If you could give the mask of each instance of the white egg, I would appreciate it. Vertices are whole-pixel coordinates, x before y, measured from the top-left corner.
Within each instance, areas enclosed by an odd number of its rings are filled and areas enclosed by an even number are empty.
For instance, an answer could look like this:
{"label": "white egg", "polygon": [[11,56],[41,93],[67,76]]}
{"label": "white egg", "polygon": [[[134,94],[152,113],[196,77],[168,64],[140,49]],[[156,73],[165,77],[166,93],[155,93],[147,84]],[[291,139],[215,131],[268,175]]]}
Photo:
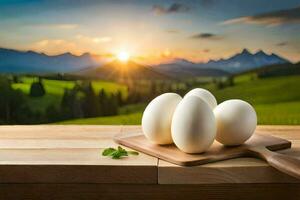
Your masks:
{"label": "white egg", "polygon": [[178,148],[184,152],[189,153],[201,153],[207,150],[213,142],[215,138],[216,130],[216,124],[214,115],[212,110],[205,101],[200,98],[196,96],[190,95],[192,96],[185,97],[178,105],[174,113],[172,121],[172,128],[171,126],[172,133],[172,137],[175,144]]}
{"label": "white egg", "polygon": [[212,109],[214,109],[217,105],[217,103],[216,99],[212,93],[205,89],[201,88],[196,88],[188,92],[185,96],[185,97],[193,95],[197,96],[204,100],[211,108]]}
{"label": "white egg", "polygon": [[217,106],[214,110],[214,114],[217,122],[217,131],[216,140],[221,143],[228,146],[233,145],[239,145],[243,143],[252,136],[255,130],[257,123],[257,117],[256,113],[254,109],[250,104],[246,102],[241,100],[236,99],[234,100],[229,100],[225,101]]}
{"label": "white egg", "polygon": [[171,135],[171,127],[172,117],[174,112],[177,105],[182,99],[182,97],[175,93],[166,93],[157,97],[150,102],[146,108],[143,114],[142,119],[142,126],[143,132],[147,139],[148,139],[154,143],[159,144],[169,144],[173,143]]}

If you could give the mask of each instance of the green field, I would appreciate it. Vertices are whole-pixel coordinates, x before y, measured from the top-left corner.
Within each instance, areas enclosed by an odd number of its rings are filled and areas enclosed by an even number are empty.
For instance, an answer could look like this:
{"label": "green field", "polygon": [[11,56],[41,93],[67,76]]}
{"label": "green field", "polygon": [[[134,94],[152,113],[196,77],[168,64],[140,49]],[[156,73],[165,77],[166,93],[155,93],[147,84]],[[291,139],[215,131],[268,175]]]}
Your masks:
{"label": "green field", "polygon": [[288,102],[269,104],[263,104],[255,105],[255,107],[258,117],[259,124],[265,124],[282,125],[286,124],[291,125],[299,125],[300,123],[300,101],[296,101],[294,102]]}
{"label": "green field", "polygon": [[[43,79],[42,81],[44,85],[47,94],[55,95],[59,95],[59,96],[63,95],[65,89],[72,89],[75,85],[76,81],[55,80]],[[127,90],[126,86],[112,82],[95,80],[96,81],[92,81],[91,80],[92,84],[93,89],[94,87],[95,93],[99,93],[100,90],[103,89],[108,93],[115,93],[120,90],[125,97],[127,94]],[[25,77],[21,79],[21,83],[13,83],[12,86],[15,89],[21,89],[24,93],[29,94],[30,90],[30,87],[33,82],[38,81],[38,79],[33,77]]]}
{"label": "green field", "polygon": [[[258,124],[286,124],[293,125],[300,124],[300,94],[299,90],[300,86],[300,76],[294,76],[278,77],[262,79],[258,79],[252,74],[235,77],[235,85],[227,88],[218,90],[212,87],[208,86],[219,102],[230,99],[242,99],[249,102],[255,107],[258,117]],[[123,110],[127,110],[126,114],[110,117],[104,117],[73,120],[62,122],[59,124],[140,124],[143,108],[144,110],[145,105],[141,104],[136,106],[127,107]]]}
{"label": "green field", "polygon": [[[43,79],[42,81],[46,91],[45,95],[41,97],[35,97],[33,98],[29,96],[31,84],[36,81],[38,81],[38,78],[32,77],[22,77],[20,83],[13,83],[12,86],[15,89],[20,89],[23,93],[27,94],[27,101],[33,111],[44,112],[47,107],[51,105],[60,105],[61,100],[64,93],[65,89],[71,89],[75,86],[76,82],[72,81],[57,80]],[[123,97],[127,97],[127,86],[112,82],[95,80],[96,81],[92,81],[92,86],[95,92],[95,93],[99,93],[100,90],[103,89],[109,94],[114,93],[121,91]]]}
{"label": "green field", "polygon": [[300,84],[300,76],[285,76],[287,77],[282,77],[259,79],[251,80],[242,82],[232,87],[230,87],[220,90],[216,90],[212,91],[216,97],[219,102],[229,99],[236,98],[240,98],[254,105],[263,104],[270,104],[296,101],[300,101],[300,94],[299,90]]}

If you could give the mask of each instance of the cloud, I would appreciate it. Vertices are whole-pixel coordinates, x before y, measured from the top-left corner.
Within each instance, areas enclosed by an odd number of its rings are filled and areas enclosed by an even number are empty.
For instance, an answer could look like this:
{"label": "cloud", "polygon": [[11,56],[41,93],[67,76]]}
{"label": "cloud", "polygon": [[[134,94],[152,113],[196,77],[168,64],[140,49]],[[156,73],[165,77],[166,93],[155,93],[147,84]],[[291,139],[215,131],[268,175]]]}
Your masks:
{"label": "cloud", "polygon": [[204,49],[203,52],[205,53],[209,53],[210,51],[210,49]]}
{"label": "cloud", "polygon": [[38,51],[46,52],[50,54],[56,54],[60,53],[69,52],[80,53],[76,50],[78,49],[75,43],[61,39],[45,39],[36,42],[30,45],[29,49],[35,50]]}
{"label": "cloud", "polygon": [[76,39],[77,39],[84,42],[91,43],[106,43],[111,41],[113,39],[110,37],[106,37],[108,36],[102,37],[91,37],[79,34],[80,35],[76,35]]}
{"label": "cloud", "polygon": [[222,37],[212,33],[198,33],[200,34],[196,34],[189,37],[192,39],[202,39],[217,40],[222,38]]}
{"label": "cloud", "polygon": [[288,42],[279,42],[281,43],[277,43],[276,46],[287,46],[288,44]]}
{"label": "cloud", "polygon": [[287,9],[285,10],[281,10],[265,13],[260,14],[251,16],[247,16],[228,20],[222,23],[225,24],[242,24],[240,23],[247,24],[258,24],[270,26],[276,26],[284,24],[300,23],[300,7],[296,7],[296,8]]}
{"label": "cloud", "polygon": [[174,3],[172,4],[168,7],[166,8],[160,5],[155,5],[152,7],[152,11],[153,10],[155,14],[159,15],[175,13],[184,12],[186,12],[190,10],[190,8],[186,5],[178,3]]}
{"label": "cloud", "polygon": [[59,29],[74,29],[78,27],[80,25],[76,24],[39,24],[34,26],[40,28],[44,28]]}
{"label": "cloud", "polygon": [[92,41],[96,43],[103,43],[110,42],[112,39],[109,37],[95,37],[95,39],[94,37]]}
{"label": "cloud", "polygon": [[42,47],[46,46],[50,44],[56,45],[60,45],[66,42],[65,40],[57,39],[52,40],[44,39],[46,40],[42,40],[35,43],[36,45]]}

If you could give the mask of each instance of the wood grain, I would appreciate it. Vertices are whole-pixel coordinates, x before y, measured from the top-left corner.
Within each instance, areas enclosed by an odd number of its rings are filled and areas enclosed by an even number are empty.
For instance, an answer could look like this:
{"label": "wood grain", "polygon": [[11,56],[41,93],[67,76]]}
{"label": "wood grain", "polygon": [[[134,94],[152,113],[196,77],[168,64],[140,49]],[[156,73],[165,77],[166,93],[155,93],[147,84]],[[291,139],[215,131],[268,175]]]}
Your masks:
{"label": "wood grain", "polygon": [[[293,178],[275,170],[263,161],[252,158],[241,158],[211,163],[195,167],[181,167],[161,160],[142,154],[136,157],[130,157],[124,160],[113,160],[99,156],[99,151],[107,146],[116,146],[111,139],[117,133],[130,133],[135,134],[140,132],[140,126],[69,126],[40,125],[38,126],[0,126],[0,199],[8,200],[13,199],[26,199],[30,200],[41,199],[69,199],[73,200],[80,199],[167,199],[209,199],[224,200],[241,199],[249,200],[258,199],[276,199],[296,200],[300,199],[300,183]],[[259,126],[257,130],[264,134],[273,134],[292,141],[292,149],[283,150],[279,153],[300,157],[300,126]]]}
{"label": "wood grain", "polygon": [[[230,160],[207,164],[191,168],[192,167],[182,167],[160,160],[159,161],[159,176],[158,180],[160,184],[203,184],[208,183],[212,184],[217,183],[243,183],[247,182],[256,183],[283,183],[300,182],[294,178],[275,170],[264,161],[252,158],[238,158]],[[279,151],[280,153],[294,156],[300,158],[300,140],[292,138],[295,136],[300,135],[300,126],[258,126],[256,132],[266,134],[280,136],[285,139],[291,139],[292,147],[293,148]]]}
{"label": "wood grain", "polygon": [[267,161],[268,164],[278,170],[284,173],[299,179],[300,181],[300,159],[297,158],[290,155],[286,155],[271,151],[267,148],[263,146],[257,146],[249,149],[252,154],[256,157],[258,158],[262,158],[263,160]]}
{"label": "wood grain", "polygon": [[286,174],[282,173],[266,164],[265,162],[254,158],[240,158],[236,159],[228,160],[215,163],[211,163],[193,167],[180,167],[161,160],[159,162],[159,172],[158,170],[159,179],[158,177],[159,184],[213,184],[236,183],[300,183],[300,181]]}
{"label": "wood grain", "polygon": [[116,134],[120,134],[121,126],[56,126],[40,125],[38,126],[0,126],[0,183],[157,183],[157,159],[144,154],[137,156],[133,156],[119,160],[114,160],[110,158],[101,156],[102,149],[112,146],[118,146],[112,141],[112,137]]}
{"label": "wood grain", "polygon": [[[294,183],[297,181],[291,177],[278,172],[263,161],[252,158],[242,158],[212,163],[196,167],[182,167],[168,163],[163,161],[159,161],[155,158],[142,154],[136,157],[130,157],[125,160],[117,161],[102,157],[98,154],[101,149],[110,146],[118,146],[112,141],[112,137],[116,134],[132,133],[135,134],[141,131],[141,126],[107,126],[40,125],[36,126],[0,126],[0,182],[19,183],[44,183],[51,182],[51,184],[58,183],[131,183],[141,183],[146,184],[150,182],[158,182],[161,184],[202,184],[247,183]],[[300,134],[300,126],[258,126],[257,131],[264,134],[273,134],[292,141],[292,149],[280,151],[282,153],[300,157],[300,139],[298,139]],[[72,176],[72,172],[75,173],[77,177]],[[211,175],[205,177],[204,174]]]}
{"label": "wood grain", "polygon": [[173,144],[171,145],[157,145],[152,143],[141,133],[134,133],[132,134],[124,134],[116,135],[114,139],[118,143],[145,153],[178,165],[185,166],[194,166],[202,164],[235,158],[244,157],[249,155],[249,149],[259,146],[266,147],[271,150],[278,150],[292,147],[289,141],[283,139],[268,135],[259,134],[255,134],[244,144],[239,146],[233,147],[226,147],[215,141],[212,146],[205,152],[200,154],[188,154],[181,151]]}
{"label": "wood grain", "polygon": [[93,140],[94,139],[110,139],[116,134],[120,133],[122,129],[122,126],[107,126],[87,125],[89,126],[83,125],[32,125],[34,126],[28,125],[16,125],[12,126],[2,125],[0,127],[0,139],[55,139],[53,140],[61,139],[82,140],[89,139]]}

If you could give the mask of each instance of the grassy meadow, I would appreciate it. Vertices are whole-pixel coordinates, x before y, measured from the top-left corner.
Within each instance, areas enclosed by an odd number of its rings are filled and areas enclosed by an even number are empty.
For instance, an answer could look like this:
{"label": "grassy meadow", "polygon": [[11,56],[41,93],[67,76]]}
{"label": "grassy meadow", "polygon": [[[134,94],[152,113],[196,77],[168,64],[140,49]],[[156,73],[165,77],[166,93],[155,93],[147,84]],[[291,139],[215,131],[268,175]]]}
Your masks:
{"label": "grassy meadow", "polygon": [[228,99],[237,98],[242,99],[249,102],[254,106],[258,116],[258,123],[261,124],[300,124],[300,95],[299,91],[300,83],[300,76],[288,76],[284,77],[277,77],[261,79],[249,79],[241,82],[237,82],[235,86],[226,88],[222,90],[217,90],[212,92],[216,95],[219,103]]}
{"label": "grassy meadow", "polygon": [[[73,89],[76,84],[76,81],[57,80],[43,79],[42,81],[46,92],[44,96],[32,98],[29,96],[31,84],[39,79],[36,77],[20,77],[20,83],[13,83],[12,86],[13,89],[19,89],[27,95],[27,102],[30,106],[32,110],[41,112],[45,112],[46,108],[51,105],[59,105],[63,96],[65,89]],[[109,94],[116,93],[117,91],[121,91],[123,97],[127,97],[127,86],[123,85],[117,83],[105,81],[96,80],[91,82],[93,88],[95,93],[99,93],[102,88]]]}
{"label": "grassy meadow", "polygon": [[[223,89],[218,89],[212,84],[199,85],[199,87],[203,87],[209,89],[216,97],[219,103],[229,99],[241,99],[249,102],[255,107],[258,117],[258,124],[284,124],[293,125],[300,124],[300,94],[299,90],[300,86],[300,76],[290,76],[274,77],[261,79],[257,78],[255,74],[249,73],[250,74],[245,74],[234,77],[234,85]],[[59,122],[59,124],[127,124],[125,125],[134,124],[140,124],[143,110],[147,104],[138,104],[134,105],[126,106],[120,109],[120,115],[116,116],[102,117],[70,120]]]}

